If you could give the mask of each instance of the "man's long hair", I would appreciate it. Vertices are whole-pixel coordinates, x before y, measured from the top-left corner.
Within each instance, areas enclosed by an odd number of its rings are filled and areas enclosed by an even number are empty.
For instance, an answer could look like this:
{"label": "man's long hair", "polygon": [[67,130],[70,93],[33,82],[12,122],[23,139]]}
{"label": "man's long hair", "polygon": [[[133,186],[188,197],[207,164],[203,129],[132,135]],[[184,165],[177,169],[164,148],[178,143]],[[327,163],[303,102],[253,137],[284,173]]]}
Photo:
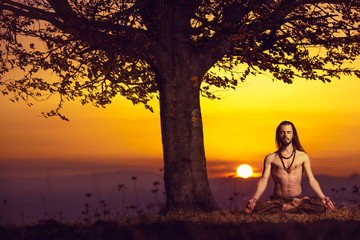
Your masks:
{"label": "man's long hair", "polygon": [[280,136],[280,130],[282,125],[291,125],[293,130],[293,136],[292,143],[295,149],[300,151],[304,151],[303,147],[301,146],[297,132],[295,127],[293,123],[289,121],[284,121],[280,123],[276,130],[276,143],[279,150],[282,146],[282,144]]}

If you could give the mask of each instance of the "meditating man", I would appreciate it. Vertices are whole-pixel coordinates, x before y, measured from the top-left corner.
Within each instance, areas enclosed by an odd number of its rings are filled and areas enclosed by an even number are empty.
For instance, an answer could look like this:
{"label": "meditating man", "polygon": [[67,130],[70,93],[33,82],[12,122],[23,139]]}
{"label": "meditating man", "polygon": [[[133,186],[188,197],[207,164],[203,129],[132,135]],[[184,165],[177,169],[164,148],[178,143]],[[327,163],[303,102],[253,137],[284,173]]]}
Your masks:
{"label": "meditating man", "polygon": [[[262,176],[256,185],[254,193],[248,202],[246,209],[247,213],[255,212],[262,213],[272,213],[284,211],[291,213],[319,213],[323,212],[328,208],[334,210],[334,206],[330,199],[324,195],[317,180],[314,177],[311,169],[310,160],[301,145],[294,124],[288,121],[284,121],[277,127],[276,134],[276,142],[278,146],[278,151],[267,155],[264,161],[264,166]],[[270,175],[271,175],[275,183],[274,192],[269,201],[259,202],[258,201],[266,188]],[[304,172],[312,191],[316,194],[317,198],[310,198],[302,195],[301,180]]]}

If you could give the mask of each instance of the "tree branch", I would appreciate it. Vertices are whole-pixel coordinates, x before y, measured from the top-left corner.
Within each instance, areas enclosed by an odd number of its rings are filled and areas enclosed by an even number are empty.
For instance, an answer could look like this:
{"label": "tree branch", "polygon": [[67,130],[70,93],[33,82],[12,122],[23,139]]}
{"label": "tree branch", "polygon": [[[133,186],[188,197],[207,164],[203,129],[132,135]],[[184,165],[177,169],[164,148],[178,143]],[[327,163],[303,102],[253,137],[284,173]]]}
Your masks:
{"label": "tree branch", "polygon": [[[92,46],[95,49],[100,49],[111,52],[115,49],[121,54],[142,57],[146,56],[146,49],[141,49],[141,51],[134,51],[130,46],[135,45],[145,45],[144,42],[147,38],[147,32],[144,30],[119,24],[109,23],[108,21],[94,20],[90,20],[83,16],[79,16],[72,8],[67,0],[48,0],[49,3],[54,12],[51,12],[41,9],[41,6],[35,7],[30,6],[9,0],[1,0],[1,10],[4,11],[6,10],[15,14],[33,19],[43,20],[52,24],[64,33],[68,33]],[[117,48],[119,44],[130,47],[128,48]]]}
{"label": "tree branch", "polygon": [[8,0],[2,0],[1,3],[1,13],[5,10],[9,11],[18,15],[30,18],[30,19],[34,19],[43,20],[53,24],[54,25],[58,27],[61,27],[61,23],[57,18],[56,14],[51,12],[46,11],[41,9],[29,6],[16,2]]}

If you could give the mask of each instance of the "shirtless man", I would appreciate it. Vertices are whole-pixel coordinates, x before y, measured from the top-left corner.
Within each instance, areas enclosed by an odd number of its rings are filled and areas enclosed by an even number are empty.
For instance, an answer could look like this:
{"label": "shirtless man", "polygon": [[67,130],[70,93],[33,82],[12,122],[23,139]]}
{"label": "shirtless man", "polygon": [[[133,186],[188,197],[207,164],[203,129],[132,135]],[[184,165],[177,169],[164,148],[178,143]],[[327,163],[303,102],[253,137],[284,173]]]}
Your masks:
{"label": "shirtless man", "polygon": [[[267,155],[264,161],[264,167],[262,175],[255,188],[254,194],[248,202],[246,210],[247,213],[255,212],[264,213],[272,213],[282,211],[292,212],[296,213],[303,212],[315,213],[319,212],[323,212],[328,208],[334,210],[334,206],[330,199],[324,195],[317,180],[314,177],[311,169],[310,160],[301,145],[294,124],[285,120],[278,127],[276,131],[276,142],[278,146],[278,151]],[[271,174],[275,184],[274,192],[270,201],[262,202],[257,202],[265,190]],[[317,197],[317,199],[302,196],[301,179],[304,172],[308,180],[310,187]]]}

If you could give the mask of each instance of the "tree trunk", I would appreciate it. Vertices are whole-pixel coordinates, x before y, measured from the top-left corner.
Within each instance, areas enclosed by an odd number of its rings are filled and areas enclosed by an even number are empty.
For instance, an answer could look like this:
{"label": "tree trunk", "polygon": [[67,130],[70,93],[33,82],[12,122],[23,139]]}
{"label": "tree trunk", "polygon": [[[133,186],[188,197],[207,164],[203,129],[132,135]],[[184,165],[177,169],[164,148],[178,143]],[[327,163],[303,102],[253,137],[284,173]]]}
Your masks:
{"label": "tree trunk", "polygon": [[204,56],[197,51],[190,37],[190,29],[189,12],[186,5],[180,4],[176,5],[168,4],[164,1],[156,8],[160,15],[156,33],[153,38],[157,43],[152,50],[153,56],[148,58],[155,73],[155,77],[158,84],[160,99],[160,110],[164,163],[164,180],[167,199],[167,210],[171,211],[184,210],[190,210],[211,211],[219,208],[211,192],[208,180],[203,141],[203,133],[199,94],[201,78],[211,66],[209,63],[205,64]]}
{"label": "tree trunk", "polygon": [[164,178],[167,200],[167,209],[171,211],[182,210],[191,210],[210,211],[219,208],[211,192],[208,181],[206,164],[203,141],[203,132],[199,96],[199,76],[193,76],[183,68],[178,68],[171,79],[163,78],[158,80],[160,93],[160,109],[162,136],[164,163]]}

